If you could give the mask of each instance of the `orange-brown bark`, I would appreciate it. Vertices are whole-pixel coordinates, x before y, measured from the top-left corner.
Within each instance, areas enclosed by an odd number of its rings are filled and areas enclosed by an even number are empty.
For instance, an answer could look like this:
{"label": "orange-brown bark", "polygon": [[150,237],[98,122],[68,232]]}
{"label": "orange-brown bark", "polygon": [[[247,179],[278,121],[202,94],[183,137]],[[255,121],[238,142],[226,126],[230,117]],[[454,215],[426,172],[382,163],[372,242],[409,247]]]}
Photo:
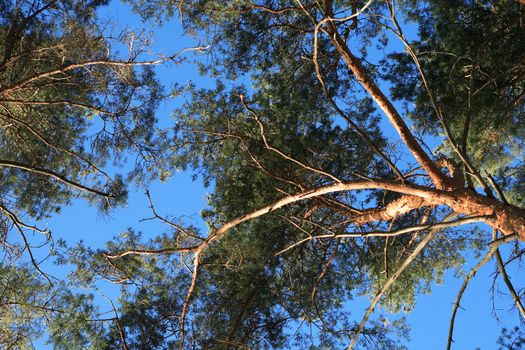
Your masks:
{"label": "orange-brown bark", "polygon": [[[453,189],[452,181],[445,175],[441,172],[439,168],[423,149],[410,130],[394,106],[368,74],[360,62],[351,52],[346,43],[346,40],[340,35],[334,22],[328,21],[326,31],[338,52],[361,85],[370,95],[387,117],[411,153],[422,167],[426,171],[433,182],[438,189]],[[332,3],[330,0],[326,0],[324,3],[327,17],[333,18]]]}
{"label": "orange-brown bark", "polygon": [[505,235],[517,233],[520,240],[525,241],[525,210],[513,205],[503,203],[495,199],[481,195],[469,189],[464,189],[451,192],[446,196],[438,196],[443,198],[443,205],[446,205],[456,212],[466,215],[493,215],[495,219],[485,222],[494,228],[499,230]]}
{"label": "orange-brown bark", "polygon": [[[384,208],[366,210],[361,213],[352,212],[336,209],[341,213],[348,216],[349,221],[357,225],[381,221],[388,221],[421,208],[430,208],[440,206],[447,206],[455,213],[468,216],[486,216],[485,223],[507,235],[517,233],[520,240],[525,241],[525,210],[513,205],[503,203],[495,199],[481,195],[470,189],[462,189],[451,191],[428,189],[418,186],[397,185],[392,183],[377,182],[369,188],[383,189],[400,193],[409,193],[389,203]],[[341,186],[346,187],[347,183]]]}
{"label": "orange-brown bark", "polygon": [[436,204],[431,204],[429,200],[427,199],[416,196],[403,196],[397,199],[392,202],[387,204],[384,208],[378,209],[372,209],[364,212],[363,214],[355,216],[355,218],[351,221],[357,225],[363,225],[367,223],[378,221],[388,221],[408,213],[416,209],[430,206],[434,207]]}
{"label": "orange-brown bark", "polygon": [[488,218],[483,222],[500,231],[505,235],[517,233],[520,240],[525,241],[525,210],[513,205],[503,203],[495,199],[481,195],[469,189],[461,189],[453,191],[436,191],[427,196],[423,197],[411,195],[402,197],[388,204],[383,208],[370,210],[356,217],[352,222],[358,225],[382,220],[386,221],[391,220],[398,216],[406,214],[416,209],[427,207],[434,207],[439,205],[448,206],[454,212],[462,215],[475,216],[492,216],[492,218]]}

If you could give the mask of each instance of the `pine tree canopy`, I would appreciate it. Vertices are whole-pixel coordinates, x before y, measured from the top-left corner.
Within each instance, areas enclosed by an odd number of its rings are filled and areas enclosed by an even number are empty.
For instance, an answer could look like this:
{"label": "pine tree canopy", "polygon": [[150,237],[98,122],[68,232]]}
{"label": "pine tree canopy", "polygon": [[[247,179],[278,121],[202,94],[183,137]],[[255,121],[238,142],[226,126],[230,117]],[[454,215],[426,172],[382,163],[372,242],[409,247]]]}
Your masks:
{"label": "pine tree canopy", "polygon": [[[146,61],[147,41],[131,31],[109,38],[95,10],[108,1],[44,0],[12,0],[0,5],[0,143],[2,241],[7,263],[0,264],[1,299],[6,311],[0,318],[0,346],[31,349],[31,341],[42,334],[55,349],[405,349],[410,330],[402,315],[416,307],[416,297],[443,282],[446,273],[454,272],[464,283],[456,299],[436,307],[452,309],[448,336],[439,347],[454,348],[454,339],[474,335],[455,334],[454,326],[463,293],[479,268],[492,263],[521,328],[503,330],[497,344],[502,349],[525,348],[525,282],[508,274],[523,269],[525,229],[525,4],[507,0],[222,0],[124,0],[151,26],[158,26],[177,16],[187,36],[209,45],[204,56],[195,55],[195,63],[211,84],[205,87],[190,83],[175,87],[171,94],[182,101],[172,113],[171,126],[159,131],[154,110],[166,96],[152,67],[176,58],[169,53]],[[203,180],[209,191],[200,226],[178,218],[176,211],[164,218],[146,191],[154,219],[164,224],[167,230],[148,240],[132,228],[109,241],[104,249],[62,242],[53,258],[58,264],[76,267],[67,281],[52,282],[32,255],[26,232],[41,230],[26,221],[43,219],[78,197],[97,202],[104,211],[125,203],[128,182],[147,187],[151,180],[184,170]],[[120,293],[109,314],[102,312],[92,291],[100,289],[101,280],[117,285]],[[125,58],[114,52],[124,46]]]}

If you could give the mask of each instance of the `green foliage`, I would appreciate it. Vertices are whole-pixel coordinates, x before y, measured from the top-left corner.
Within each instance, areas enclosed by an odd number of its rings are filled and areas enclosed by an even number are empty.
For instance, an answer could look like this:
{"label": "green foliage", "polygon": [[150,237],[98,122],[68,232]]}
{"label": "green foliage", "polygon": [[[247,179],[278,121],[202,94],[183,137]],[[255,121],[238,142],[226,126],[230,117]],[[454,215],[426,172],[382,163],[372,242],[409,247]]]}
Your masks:
{"label": "green foliage", "polygon": [[[430,88],[439,104],[445,122],[450,129],[452,136],[468,156],[475,166],[491,174],[504,184],[510,200],[519,205],[524,203],[522,198],[525,116],[524,80],[525,34],[522,11],[518,2],[498,1],[452,1],[429,1],[418,6],[412,0],[404,3],[408,18],[418,24],[419,31],[417,40],[411,43],[425,72]],[[412,120],[422,132],[444,136],[444,130],[409,55],[399,53],[391,56],[389,62],[394,64],[387,76],[393,83],[392,96],[411,103],[414,108],[408,109]],[[439,151],[457,158],[448,142],[439,146]]]}
{"label": "green foliage", "polygon": [[[203,71],[220,77],[214,89],[200,89],[191,85],[179,92],[188,101],[174,113],[175,125],[172,147],[178,152],[171,160],[175,168],[192,170],[213,188],[204,217],[211,231],[227,221],[273,202],[286,194],[331,183],[336,179],[349,181],[363,178],[395,179],[395,175],[371,146],[370,142],[395,160],[397,150],[381,132],[380,118],[371,100],[365,97],[327,38],[320,35],[318,53],[326,90],[320,84],[312,59],[313,30],[310,20],[298,8],[276,16],[266,11],[250,10],[250,1],[186,1],[180,7],[187,30],[196,35],[207,35],[215,45],[215,62],[202,66]],[[310,235],[342,234],[358,231],[389,229],[385,223],[371,223],[362,228],[344,223],[349,211],[385,206],[392,199],[378,190],[354,194],[332,194],[316,200],[300,202],[236,227],[209,248],[201,259],[201,269],[185,326],[187,347],[224,348],[228,342],[234,348],[340,347],[347,344],[358,327],[349,302],[359,296],[373,296],[425,235],[403,236],[392,238],[352,238],[339,241],[329,237],[309,240],[281,254],[276,254]],[[180,314],[189,282],[180,265],[191,264],[191,255],[141,258],[131,255],[112,261],[114,270],[89,267],[80,258],[79,273],[96,271],[106,278],[125,277],[130,285],[123,284],[120,313],[130,347],[169,348],[181,340],[180,321],[173,316]],[[381,303],[388,311],[412,310],[417,293],[430,291],[431,282],[440,282],[448,269],[462,266],[464,249],[469,248],[465,235],[458,233],[454,238],[438,235],[404,273]],[[404,322],[376,319],[366,327],[360,346],[368,349],[403,348],[397,341],[408,335]],[[166,249],[178,245],[189,246],[198,242],[175,230],[168,238],[142,243],[135,238],[113,243],[109,251],[125,251],[129,249]],[[352,40],[367,45],[376,41],[381,25],[367,21],[351,34]],[[145,17],[163,16],[162,7],[156,2],[134,2]],[[393,229],[418,224],[426,213],[422,210],[397,219]],[[369,138],[369,143],[335,110],[326,93]],[[440,221],[448,212],[434,211],[428,221]],[[312,2],[307,5],[315,15],[321,14]],[[367,68],[374,75],[380,74],[371,63]],[[316,329],[315,339],[309,336],[310,326]],[[283,3],[278,7],[295,6],[295,2]],[[275,7],[274,2],[264,2],[265,6]],[[381,11],[380,5],[373,5],[374,11]],[[100,259],[102,251],[93,255]],[[389,337],[397,331],[397,339]]]}
{"label": "green foliage", "polygon": [[10,348],[31,349],[31,341],[41,335],[43,330],[42,322],[45,312],[41,307],[46,307],[46,286],[27,268],[16,268],[8,266],[3,266],[0,268],[1,298],[2,312],[0,318],[0,343],[3,348]]}
{"label": "green foliage", "polygon": [[[97,338],[106,323],[93,324],[88,320],[96,318],[93,301],[84,295],[73,293],[67,285],[51,286],[52,279],[44,280],[38,265],[41,257],[32,241],[35,234],[42,234],[43,242],[52,242],[50,233],[26,223],[48,218],[76,198],[83,198],[98,206],[102,212],[126,203],[127,185],[131,180],[144,181],[156,176],[155,170],[145,174],[143,169],[159,161],[154,112],[163,94],[150,65],[141,65],[138,59],[145,47],[145,39],[126,31],[116,37],[108,38],[107,31],[96,17],[98,7],[107,4],[107,0],[16,0],[0,1],[0,231],[2,249],[2,299],[1,348],[30,349],[33,341],[45,332],[58,349],[82,349],[99,342]],[[129,176],[106,171],[107,166],[122,167],[131,153],[137,161],[127,165]],[[116,54],[116,47],[129,48],[124,59]],[[26,256],[31,263],[31,268],[22,263]]]}
{"label": "green foliage", "polygon": [[104,323],[95,324],[90,321],[98,316],[91,296],[83,294],[73,294],[67,285],[60,283],[55,286],[51,286],[30,266],[15,267],[3,264],[0,268],[0,302],[2,306],[2,312],[0,318],[0,347],[7,349],[35,349],[34,341],[46,334],[57,349],[84,349],[91,343],[98,344],[102,342],[97,338]]}
{"label": "green foliage", "polygon": [[504,328],[502,330],[501,335],[498,339],[499,350],[512,349],[517,350],[525,348],[525,335],[520,327],[516,326],[511,330]]}
{"label": "green foliage", "polygon": [[[4,1],[0,7],[0,86],[0,106],[1,148],[0,157],[2,182],[0,188],[3,206],[39,219],[57,211],[72,198],[79,195],[100,203],[102,209],[125,203],[126,191],[122,177],[111,177],[102,170],[107,161],[114,160],[117,164],[122,162],[125,151],[141,146],[141,153],[147,155],[154,151],[154,110],[162,93],[150,68],[136,69],[133,63],[140,52],[131,50],[129,60],[115,65],[117,60],[111,52],[113,43],[105,39],[94,15],[94,9],[107,1],[78,1],[70,0],[46,2],[36,1]],[[152,162],[149,158],[142,156],[143,163]],[[130,38],[121,37],[124,43]]]}
{"label": "green foliage", "polygon": [[[88,199],[107,191],[105,208],[125,199],[123,177],[111,178],[94,166],[115,159],[119,165],[129,149],[138,149],[141,159],[130,175],[140,181],[178,169],[190,171],[212,189],[203,217],[209,231],[171,223],[169,231],[145,242],[132,228],[107,244],[106,250],[95,250],[80,243],[70,249],[61,242],[58,263],[77,266],[68,278],[75,287],[98,290],[105,280],[119,285],[120,298],[106,319],[93,298],[62,285],[55,300],[62,309],[47,321],[49,340],[56,348],[133,349],[335,348],[346,346],[358,330],[360,311],[354,313],[354,299],[376,297],[426,236],[428,229],[383,237],[404,228],[441,222],[451,213],[450,209],[428,205],[383,221],[375,219],[356,225],[356,218],[380,212],[401,198],[400,194],[377,190],[332,193],[299,201],[233,227],[224,236],[208,245],[206,239],[225,223],[289,195],[341,181],[383,180],[395,183],[399,169],[408,175],[398,182],[429,187],[428,177],[407,161],[403,150],[385,134],[383,121],[372,99],[366,96],[332,41],[315,23],[327,17],[327,10],[314,1],[272,1],[229,0],[129,1],[142,16],[160,21],[180,11],[187,32],[212,42],[212,60],[200,64],[202,72],[216,78],[214,88],[204,89],[191,85],[176,91],[186,101],[173,113],[174,129],[162,133],[161,144],[154,132],[154,109],[162,94],[151,69],[134,69],[133,64],[84,64],[109,59],[110,43],[102,37],[91,7],[75,1],[62,1],[46,9],[57,17],[38,15],[16,30],[17,12],[28,17],[26,7],[4,6],[6,22],[0,28],[5,41],[3,70],[0,63],[0,79],[4,79],[0,93],[24,103],[0,100],[6,113],[0,141],[4,144],[0,158],[30,164],[32,172],[13,167],[3,169],[0,195],[15,197],[14,207],[42,218],[75,196],[67,182],[89,183]],[[414,124],[424,136],[442,136],[446,124],[462,153],[477,167],[494,175],[513,202],[522,205],[523,163],[515,157],[523,152],[523,30],[517,5],[497,1],[403,1],[403,21],[415,21],[420,33],[412,44],[444,119],[440,119],[409,55],[389,48],[387,6],[375,1],[359,19],[341,20],[334,24],[373,80],[391,83],[393,97],[405,103]],[[383,297],[378,308],[390,313],[410,312],[419,293],[430,293],[432,283],[441,283],[447,270],[460,271],[467,254],[480,254],[485,244],[483,231],[442,229],[409,265]],[[378,315],[364,327],[358,346],[363,349],[402,349],[409,332],[404,320]],[[366,1],[333,2],[334,15],[343,18],[365,5]],[[206,245],[199,258],[198,278],[192,281],[193,252],[175,252],[176,248],[190,249],[200,244]],[[438,151],[458,160],[448,142],[438,139]],[[41,322],[22,330],[29,337],[39,336]],[[55,69],[63,70],[57,76],[33,78]],[[34,172],[34,169],[52,169],[59,177]],[[77,62],[83,67],[68,69]],[[43,285],[28,279],[39,288]]]}

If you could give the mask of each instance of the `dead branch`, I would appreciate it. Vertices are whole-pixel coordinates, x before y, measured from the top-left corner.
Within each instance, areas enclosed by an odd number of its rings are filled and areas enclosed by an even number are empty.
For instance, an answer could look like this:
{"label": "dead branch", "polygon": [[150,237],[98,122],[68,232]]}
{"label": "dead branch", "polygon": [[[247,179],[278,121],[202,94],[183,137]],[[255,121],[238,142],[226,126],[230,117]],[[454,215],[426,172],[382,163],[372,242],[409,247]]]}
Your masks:
{"label": "dead branch", "polygon": [[456,315],[458,307],[464,292],[470,281],[476,274],[478,270],[490,260],[498,248],[493,248],[489,250],[489,251],[482,260],[480,260],[476,266],[472,269],[466,277],[460,290],[458,294],[454,305],[449,328],[447,347],[447,350],[450,350],[453,339],[452,339],[455,320]]}
{"label": "dead branch", "polygon": [[[501,254],[498,248],[496,248],[495,256],[498,268],[503,279],[513,299],[515,304],[519,311],[523,319],[525,319],[525,309],[521,301],[519,296],[514,287],[509,277],[505,268]],[[493,240],[496,241],[497,235],[497,231],[493,229]]]}

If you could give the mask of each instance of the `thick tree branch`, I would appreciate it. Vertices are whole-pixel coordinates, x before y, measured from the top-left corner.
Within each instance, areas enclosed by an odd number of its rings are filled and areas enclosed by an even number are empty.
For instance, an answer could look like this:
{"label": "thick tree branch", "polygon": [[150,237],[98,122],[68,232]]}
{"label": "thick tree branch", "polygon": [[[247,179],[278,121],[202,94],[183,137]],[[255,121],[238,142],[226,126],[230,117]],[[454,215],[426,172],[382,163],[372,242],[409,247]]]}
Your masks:
{"label": "thick tree branch", "polygon": [[154,256],[157,255],[168,255],[176,253],[185,253],[194,251],[200,246],[192,246],[190,247],[182,247],[159,249],[152,249],[148,250],[136,249],[127,250],[116,254],[104,254],[109,259],[118,259],[130,255]]}
{"label": "thick tree branch", "polygon": [[504,204],[492,198],[488,198],[466,189],[449,192],[406,183],[402,184],[391,181],[370,181],[342,182],[309,190],[285,197],[271,204],[231,220],[225,223],[213,232],[198,246],[165,249],[159,250],[131,250],[108,257],[117,258],[132,254],[143,255],[167,254],[192,251],[199,254],[206,246],[220,238],[232,228],[241,224],[282,208],[291,204],[337,192],[367,190],[383,190],[405,194],[422,199],[422,203],[435,206],[442,205],[450,207],[454,213],[480,217],[494,217],[494,219],[479,219],[485,223],[501,230],[507,235],[517,232],[521,239],[525,241],[525,210],[511,205]]}
{"label": "thick tree branch", "polygon": [[[181,339],[180,349],[183,349],[185,332],[185,321],[197,282],[199,274],[200,256],[209,245],[219,239],[234,227],[289,205],[305,200],[337,192],[364,190],[386,190],[420,198],[429,205],[445,205],[450,207],[454,215],[461,214],[479,216],[475,220],[484,222],[499,229],[505,229],[506,235],[516,230],[521,237],[525,237],[525,217],[523,209],[504,204],[492,198],[487,198],[469,190],[458,190],[450,192],[404,183],[402,184],[390,181],[357,181],[353,182],[342,182],[287,196],[271,204],[236,218],[225,223],[213,232],[201,243],[197,246],[155,250],[131,250],[106,257],[114,259],[129,255],[148,255],[171,254],[181,252],[193,252],[193,269],[191,281],[183,304],[180,327]],[[418,245],[396,272],[390,278],[375,299],[365,315],[360,327],[349,348],[353,347],[368,318],[383,295],[397,278],[430,240],[438,230],[437,228],[427,235]],[[488,219],[484,216],[494,216],[494,219]]]}
{"label": "thick tree branch", "polygon": [[[342,36],[339,33],[333,20],[328,20],[325,31],[353,74],[362,86],[371,96],[385,114],[404,142],[418,162],[428,174],[438,189],[444,189],[451,188],[449,181],[423,149],[419,143],[415,138],[407,125],[391,102],[368,74],[358,58],[353,55]],[[334,18],[331,0],[325,0],[325,5],[326,17],[330,19]]]}
{"label": "thick tree branch", "polygon": [[[468,169],[471,172],[487,194],[490,196],[491,192],[486,182],[481,176],[478,169],[473,166],[468,157],[466,150],[466,146],[461,148],[456,141],[443,114],[441,109],[438,105],[435,97],[419,59],[404,35],[402,29],[397,20],[394,7],[388,0],[387,5],[389,9],[392,21],[395,27],[395,29],[386,26],[389,30],[401,40],[413,61],[419,73],[422,82],[428,95],[434,110],[453,149],[457,154]],[[466,127],[464,132],[468,133],[468,128]],[[464,143],[466,144],[466,135]]]}
{"label": "thick tree branch", "polygon": [[[377,145],[369,136],[365,131],[364,131],[348,116],[341,109],[330,95],[327,89],[321,70],[318,58],[318,32],[325,21],[320,21],[316,26],[314,33],[313,56],[312,60],[315,68],[317,78],[327,99],[335,110],[365,141],[390,167],[399,178],[401,180],[405,179],[403,175],[397,167]],[[364,10],[358,12],[355,8],[355,2],[352,2],[352,15],[348,18],[352,17],[356,21],[359,14]],[[357,21],[352,26],[357,25]],[[370,1],[367,5],[371,3]]]}

